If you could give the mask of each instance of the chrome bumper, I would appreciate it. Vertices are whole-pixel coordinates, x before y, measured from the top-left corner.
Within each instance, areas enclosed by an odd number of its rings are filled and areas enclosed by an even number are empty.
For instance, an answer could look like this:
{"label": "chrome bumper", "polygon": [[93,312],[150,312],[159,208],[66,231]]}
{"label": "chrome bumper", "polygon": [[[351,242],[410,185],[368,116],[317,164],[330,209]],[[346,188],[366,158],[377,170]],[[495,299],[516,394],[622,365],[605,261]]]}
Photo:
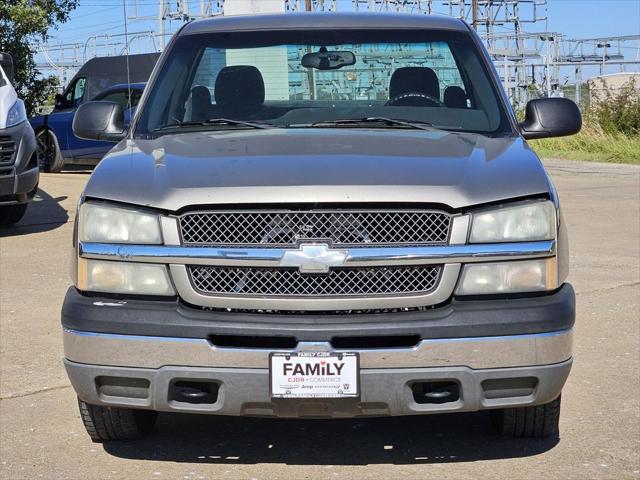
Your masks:
{"label": "chrome bumper", "polygon": [[[571,358],[572,344],[572,329],[555,332],[523,335],[422,340],[417,346],[406,348],[376,349],[359,350],[361,369],[447,367],[458,366],[479,369],[506,368],[560,363]],[[149,368],[155,369],[167,366],[178,366],[264,369],[268,367],[269,349],[225,348],[213,346],[207,339],[177,338],[96,333],[64,329],[63,333],[65,357],[72,362],[109,366]],[[300,342],[295,351],[316,350],[335,350],[326,342]]]}

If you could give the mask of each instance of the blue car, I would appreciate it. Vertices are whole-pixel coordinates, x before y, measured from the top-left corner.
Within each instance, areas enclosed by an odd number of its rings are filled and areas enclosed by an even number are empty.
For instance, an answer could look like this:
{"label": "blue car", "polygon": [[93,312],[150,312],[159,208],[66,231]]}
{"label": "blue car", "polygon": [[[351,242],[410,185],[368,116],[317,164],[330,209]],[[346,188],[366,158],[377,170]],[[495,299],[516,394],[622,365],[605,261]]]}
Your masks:
{"label": "blue car", "polygon": [[[85,83],[81,77],[74,82],[66,89],[64,94],[56,97],[56,107],[51,114],[35,116],[28,120],[36,134],[37,142],[38,161],[41,171],[50,172],[59,172],[64,165],[73,164],[95,165],[115,144],[111,142],[84,140],[75,136],[72,130],[72,124],[75,113],[85,96]],[[128,125],[143,92],[146,83],[114,84],[91,99],[110,101],[121,104],[125,110],[125,123]]]}

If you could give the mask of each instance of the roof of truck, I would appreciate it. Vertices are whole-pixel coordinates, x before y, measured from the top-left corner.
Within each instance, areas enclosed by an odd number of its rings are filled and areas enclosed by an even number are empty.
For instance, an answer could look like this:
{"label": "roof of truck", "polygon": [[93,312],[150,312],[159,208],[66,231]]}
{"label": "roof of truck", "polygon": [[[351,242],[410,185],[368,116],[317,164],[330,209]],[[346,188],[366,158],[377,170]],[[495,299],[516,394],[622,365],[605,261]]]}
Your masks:
{"label": "roof of truck", "polygon": [[468,31],[467,25],[461,20],[443,15],[409,14],[381,13],[363,12],[359,13],[351,12],[325,12],[321,13],[290,13],[226,16],[221,16],[193,21],[180,30],[179,36],[199,33],[274,30],[347,29],[424,29]]}

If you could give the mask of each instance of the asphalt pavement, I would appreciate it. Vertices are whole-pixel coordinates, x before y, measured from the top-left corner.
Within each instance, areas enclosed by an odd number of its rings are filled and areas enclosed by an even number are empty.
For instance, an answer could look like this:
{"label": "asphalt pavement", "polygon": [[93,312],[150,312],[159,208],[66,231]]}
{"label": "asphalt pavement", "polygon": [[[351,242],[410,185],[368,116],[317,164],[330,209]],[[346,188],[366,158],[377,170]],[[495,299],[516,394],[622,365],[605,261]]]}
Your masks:
{"label": "asphalt pavement", "polygon": [[315,421],[230,418],[161,413],[155,434],[142,440],[100,444],[91,442],[81,423],[74,393],[64,373],[59,313],[64,294],[70,283],[69,271],[73,222],[78,199],[89,173],[80,171],[41,175],[40,193],[19,226],[0,232],[0,478],[5,479],[353,479],[611,479],[640,479],[640,168],[636,166],[555,161],[545,162],[558,188],[569,228],[571,252],[571,281],[576,289],[578,310],[574,341],[575,363],[562,397],[561,436],[559,440],[504,439],[491,433],[487,413],[397,418]]}

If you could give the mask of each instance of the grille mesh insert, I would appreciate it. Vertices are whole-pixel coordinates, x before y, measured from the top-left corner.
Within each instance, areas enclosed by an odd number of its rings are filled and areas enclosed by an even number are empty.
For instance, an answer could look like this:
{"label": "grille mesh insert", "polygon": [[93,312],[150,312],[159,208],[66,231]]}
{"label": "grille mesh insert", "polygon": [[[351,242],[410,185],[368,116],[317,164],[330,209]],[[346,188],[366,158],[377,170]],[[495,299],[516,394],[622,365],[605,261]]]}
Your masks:
{"label": "grille mesh insert", "polygon": [[436,287],[442,266],[424,266],[357,268],[337,268],[324,275],[304,275],[294,268],[264,268],[188,266],[189,273],[196,290],[203,294],[214,295],[235,295],[298,296],[352,296],[375,295],[404,295],[428,293]]}
{"label": "grille mesh insert", "polygon": [[300,240],[328,240],[334,245],[386,245],[445,244],[448,239],[451,218],[447,213],[430,211],[348,211],[303,211],[271,212],[267,211],[245,212],[200,212],[186,214],[180,217],[180,228],[183,244],[195,246],[222,245],[260,245],[293,246]]}

